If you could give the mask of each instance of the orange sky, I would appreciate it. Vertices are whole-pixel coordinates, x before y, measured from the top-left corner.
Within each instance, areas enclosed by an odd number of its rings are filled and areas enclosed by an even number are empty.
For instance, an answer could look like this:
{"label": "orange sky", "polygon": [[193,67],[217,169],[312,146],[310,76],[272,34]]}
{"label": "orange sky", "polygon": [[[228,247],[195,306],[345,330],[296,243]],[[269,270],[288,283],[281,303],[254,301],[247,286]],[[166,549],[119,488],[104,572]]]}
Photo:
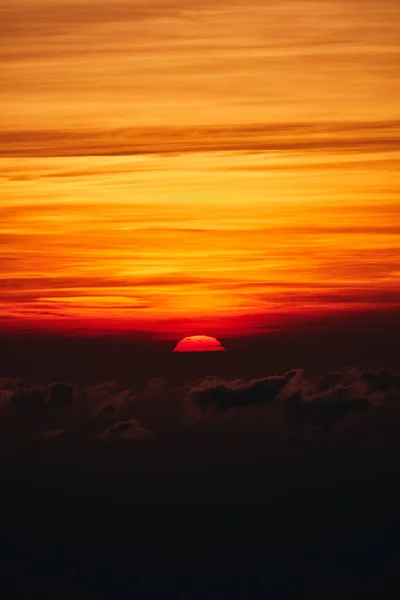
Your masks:
{"label": "orange sky", "polygon": [[44,327],[63,328],[85,327],[168,331],[172,323],[187,322],[187,332],[216,334],[235,317],[235,335],[262,322],[293,314],[400,305],[400,206],[399,202],[400,130],[400,3],[396,0],[212,0],[2,0],[0,11],[0,90],[2,111],[0,117],[0,328]]}

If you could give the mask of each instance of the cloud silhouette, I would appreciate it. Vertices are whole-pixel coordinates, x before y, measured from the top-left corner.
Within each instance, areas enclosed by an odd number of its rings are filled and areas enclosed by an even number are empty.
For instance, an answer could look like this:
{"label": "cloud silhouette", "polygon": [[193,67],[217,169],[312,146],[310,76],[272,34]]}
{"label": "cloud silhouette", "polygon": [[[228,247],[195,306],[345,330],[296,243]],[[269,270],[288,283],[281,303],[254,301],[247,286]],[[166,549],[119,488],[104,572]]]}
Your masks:
{"label": "cloud silhouette", "polygon": [[116,407],[111,404],[103,404],[98,407],[95,410],[92,415],[94,420],[107,420],[111,419],[116,418],[117,414],[117,412]]}
{"label": "cloud silhouette", "polygon": [[253,404],[267,404],[273,402],[281,393],[284,389],[292,380],[301,376],[301,371],[296,370],[286,373],[283,377],[275,376],[253,380],[247,383],[237,382],[223,382],[207,380],[189,391],[189,399],[199,406],[204,409],[213,405],[221,410]]}
{"label": "cloud silhouette", "polygon": [[46,403],[46,395],[43,389],[37,387],[33,387],[29,389],[22,388],[17,390],[10,398],[10,406],[14,409],[36,409],[44,407]]}
{"label": "cloud silhouette", "polygon": [[339,384],[346,385],[350,385],[360,378],[361,373],[360,373],[359,369],[351,367],[347,367],[339,371],[328,373],[320,378],[317,385],[317,389],[322,392],[330,389],[335,386]]}
{"label": "cloud silhouette", "polygon": [[74,403],[75,399],[75,395],[76,391],[74,386],[70,384],[58,382],[50,385],[48,390],[48,394],[47,406],[57,408],[64,408],[70,406]]}
{"label": "cloud silhouette", "polygon": [[361,375],[361,380],[367,383],[369,389],[374,391],[385,392],[400,390],[400,375],[391,372],[387,370],[374,371],[374,370],[370,368],[366,368]]}
{"label": "cloud silhouette", "polygon": [[353,385],[349,388],[340,387],[314,396],[309,399],[305,400],[299,392],[293,395],[287,402],[287,409],[285,418],[289,423],[296,424],[316,424],[327,430],[331,428],[336,420],[353,412],[370,408],[371,404],[366,397],[353,396]]}
{"label": "cloud silhouette", "polygon": [[125,421],[120,421],[108,428],[99,435],[100,439],[113,440],[136,440],[153,439],[154,435],[153,432],[148,429],[141,426],[138,421],[134,419],[132,419]]}
{"label": "cloud silhouette", "polygon": [[297,431],[302,435],[309,430],[325,432],[337,427],[349,417],[363,423],[364,416],[379,408],[383,417],[400,408],[400,374],[385,369],[379,370],[348,367],[341,370],[327,373],[318,379],[307,379],[299,368],[283,374],[245,381],[210,378],[195,382],[170,382],[162,378],[153,380],[134,390],[122,386],[116,382],[105,382],[96,386],[79,388],[69,383],[57,382],[46,385],[20,386],[16,379],[0,379],[0,429],[2,435],[11,438],[53,439],[60,436],[70,439],[136,440],[157,438],[165,441],[172,436],[185,436],[189,425],[201,424],[200,436],[207,437],[207,427],[212,427],[223,439],[224,432],[234,427],[236,432],[253,430],[262,436],[271,427],[277,432],[284,430],[295,436]]}
{"label": "cloud silhouette", "polygon": [[[315,381],[305,379],[301,370],[290,371],[283,376],[269,377],[244,383],[239,381],[206,380],[189,389],[186,400],[186,407],[189,417],[187,422],[196,422],[204,418],[210,408],[214,409],[213,420],[217,409],[221,413],[235,411],[236,418],[241,419],[240,409],[267,406],[276,409],[273,417],[269,412],[269,417],[294,426],[312,425],[328,430],[339,420],[353,413],[357,413],[372,408],[392,404],[400,400],[400,376],[387,370],[376,371],[367,368],[362,371],[354,367],[347,367],[339,371],[327,373]],[[264,411],[263,418],[268,417]]]}

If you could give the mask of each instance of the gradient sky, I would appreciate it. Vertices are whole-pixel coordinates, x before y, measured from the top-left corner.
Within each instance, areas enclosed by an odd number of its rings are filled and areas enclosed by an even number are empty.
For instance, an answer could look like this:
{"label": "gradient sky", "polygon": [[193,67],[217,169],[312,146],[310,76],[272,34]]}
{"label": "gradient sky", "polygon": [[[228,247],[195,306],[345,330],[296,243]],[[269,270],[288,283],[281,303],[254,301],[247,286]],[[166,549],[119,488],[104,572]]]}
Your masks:
{"label": "gradient sky", "polygon": [[236,335],[289,316],[368,308],[389,309],[400,305],[400,207],[399,203],[400,129],[400,3],[396,0],[181,0],[2,0],[0,9],[1,61],[0,201],[0,327],[8,329],[32,327],[138,329],[167,332],[175,326],[191,334],[230,331]]}

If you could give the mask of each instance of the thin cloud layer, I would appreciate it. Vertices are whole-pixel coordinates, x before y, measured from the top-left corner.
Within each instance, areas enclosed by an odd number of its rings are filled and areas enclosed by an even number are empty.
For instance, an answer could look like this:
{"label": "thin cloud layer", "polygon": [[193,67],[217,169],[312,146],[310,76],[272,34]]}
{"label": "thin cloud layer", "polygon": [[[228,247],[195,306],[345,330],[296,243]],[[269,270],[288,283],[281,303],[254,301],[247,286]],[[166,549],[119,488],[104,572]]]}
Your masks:
{"label": "thin cloud layer", "polygon": [[240,152],[244,154],[258,152],[298,152],[348,154],[391,152],[397,153],[400,139],[400,121],[325,122],[287,123],[264,123],[249,125],[228,125],[192,127],[134,128],[136,129],[90,131],[76,130],[59,130],[3,131],[0,135],[1,150],[0,156],[25,158],[98,156],[161,155],[196,153]]}

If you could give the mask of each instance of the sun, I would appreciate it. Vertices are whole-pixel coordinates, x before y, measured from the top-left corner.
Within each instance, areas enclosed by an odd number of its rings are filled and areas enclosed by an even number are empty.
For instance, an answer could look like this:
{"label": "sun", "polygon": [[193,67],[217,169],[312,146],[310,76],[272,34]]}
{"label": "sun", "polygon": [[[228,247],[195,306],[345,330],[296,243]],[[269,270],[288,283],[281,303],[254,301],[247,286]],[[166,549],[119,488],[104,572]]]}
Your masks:
{"label": "sun", "polygon": [[183,338],[175,347],[173,351],[175,353],[205,352],[222,352],[227,351],[222,345],[216,338],[208,336],[200,335],[195,336],[191,336]]}

